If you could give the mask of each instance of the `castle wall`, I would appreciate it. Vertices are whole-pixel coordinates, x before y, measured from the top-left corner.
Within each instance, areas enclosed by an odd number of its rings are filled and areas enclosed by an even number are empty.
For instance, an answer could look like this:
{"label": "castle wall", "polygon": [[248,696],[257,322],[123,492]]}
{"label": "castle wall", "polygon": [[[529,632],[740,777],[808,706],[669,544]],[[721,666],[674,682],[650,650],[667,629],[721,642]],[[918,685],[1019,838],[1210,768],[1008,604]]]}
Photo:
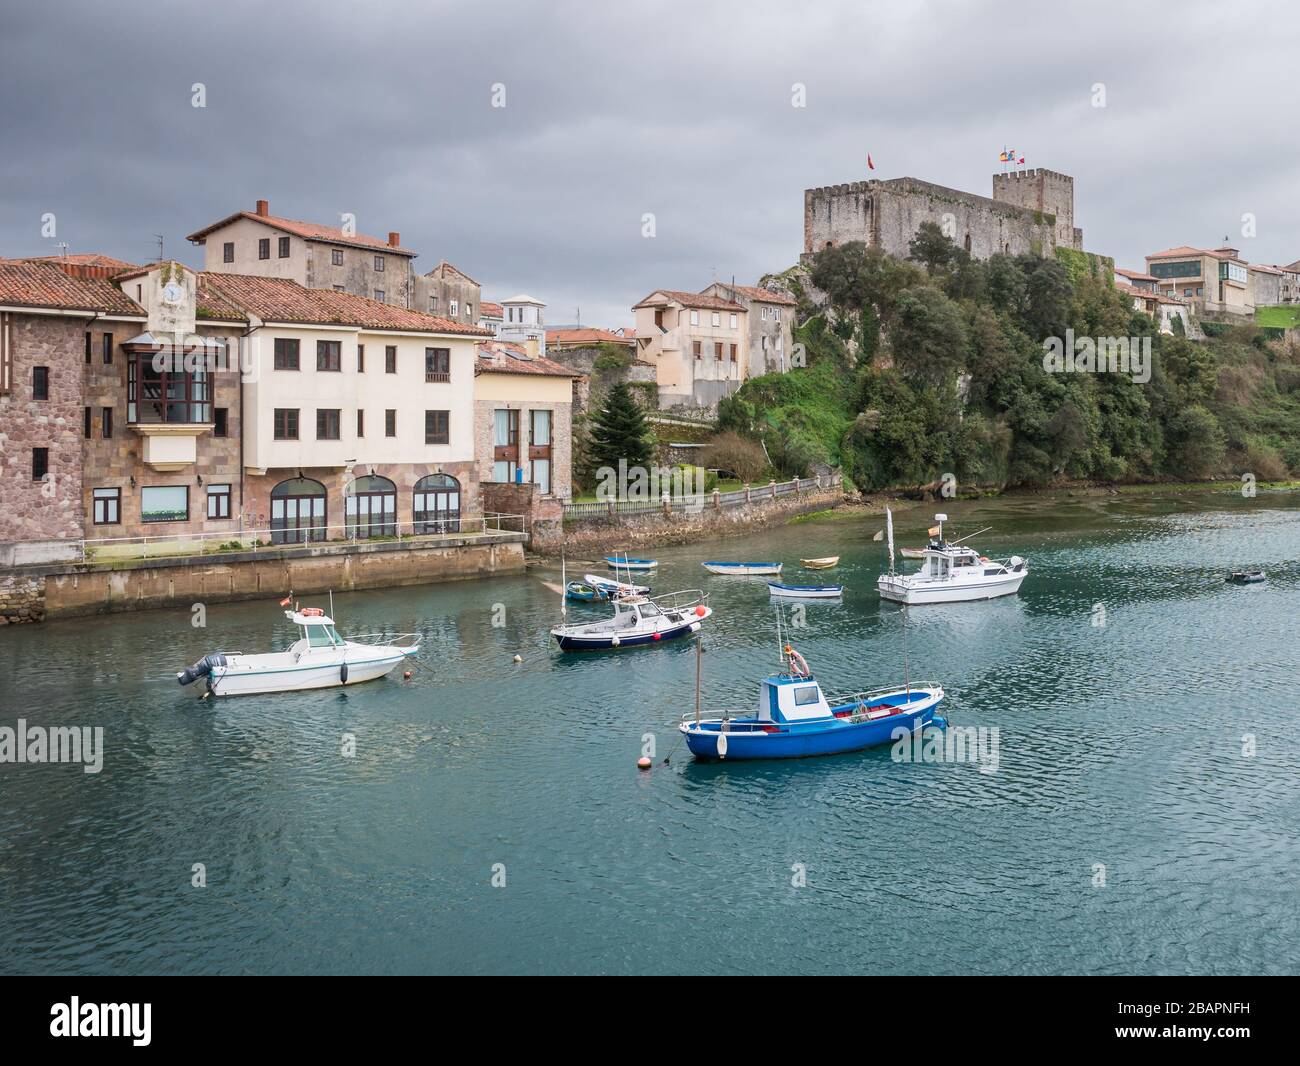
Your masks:
{"label": "castle wall", "polygon": [[1074,200],[1073,177],[1045,169],[1031,169],[1025,171],[993,174],[993,196],[995,200],[1017,205],[1029,210],[1055,216],[1055,241],[1058,246],[1082,249],[1082,232],[1074,227]]}

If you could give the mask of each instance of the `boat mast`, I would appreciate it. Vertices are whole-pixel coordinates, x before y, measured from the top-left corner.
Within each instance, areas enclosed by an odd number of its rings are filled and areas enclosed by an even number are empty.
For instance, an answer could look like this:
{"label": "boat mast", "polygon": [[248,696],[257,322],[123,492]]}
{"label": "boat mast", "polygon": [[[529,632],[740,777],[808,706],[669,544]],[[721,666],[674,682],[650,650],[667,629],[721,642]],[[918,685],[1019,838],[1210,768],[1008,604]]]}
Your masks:
{"label": "boat mast", "polygon": [[695,724],[699,727],[701,719],[701,670],[702,648],[702,634],[697,631],[696,644],[696,673],[695,696]]}
{"label": "boat mast", "polygon": [[567,617],[567,588],[565,555],[562,549],[562,569],[561,592],[561,607],[562,623]]}
{"label": "boat mast", "polygon": [[903,658],[903,666],[905,681],[905,689],[910,698],[910,681],[908,664],[907,643],[907,606],[904,602],[901,606],[902,614]]}
{"label": "boat mast", "polygon": [[892,577],[894,574],[894,563],[895,559],[894,548],[894,541],[892,517],[892,511],[888,506],[886,507],[887,523],[888,545],[889,562],[890,566],[889,572]]}

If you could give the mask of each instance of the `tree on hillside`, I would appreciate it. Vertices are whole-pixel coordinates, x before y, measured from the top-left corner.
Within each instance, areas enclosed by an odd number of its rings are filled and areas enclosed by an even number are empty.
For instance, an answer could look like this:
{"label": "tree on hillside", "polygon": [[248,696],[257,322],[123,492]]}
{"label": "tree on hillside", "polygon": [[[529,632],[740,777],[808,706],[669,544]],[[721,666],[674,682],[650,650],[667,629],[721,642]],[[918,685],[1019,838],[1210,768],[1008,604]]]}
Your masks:
{"label": "tree on hillside", "polygon": [[591,420],[588,448],[589,462],[593,468],[607,467],[617,470],[622,459],[629,469],[636,467],[648,469],[653,462],[654,450],[650,432],[643,413],[625,382],[618,382],[610,389],[604,407],[595,413]]}
{"label": "tree on hillside", "polygon": [[862,242],[849,242],[843,245],[826,248],[816,254],[809,275],[813,285],[827,294],[836,310],[858,312],[873,308],[882,325],[888,325],[895,313],[897,296],[906,288],[924,281],[926,276],[916,265],[895,258],[876,247],[869,248]]}
{"label": "tree on hillside", "polygon": [[895,366],[909,379],[939,386],[950,381],[965,361],[967,345],[966,327],[960,308],[937,289],[922,285],[905,290],[898,299],[898,314],[888,333]]}

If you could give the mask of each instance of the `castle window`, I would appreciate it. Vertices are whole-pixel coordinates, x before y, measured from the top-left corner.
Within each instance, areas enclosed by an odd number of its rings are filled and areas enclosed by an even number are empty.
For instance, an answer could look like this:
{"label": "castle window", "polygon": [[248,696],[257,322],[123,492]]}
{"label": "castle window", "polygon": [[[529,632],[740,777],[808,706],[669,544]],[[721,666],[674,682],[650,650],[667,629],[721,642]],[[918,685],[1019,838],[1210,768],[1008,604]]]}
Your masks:
{"label": "castle window", "polygon": [[971,250],[971,237],[969,233],[966,233],[964,240],[964,247],[966,252],[969,253]]}

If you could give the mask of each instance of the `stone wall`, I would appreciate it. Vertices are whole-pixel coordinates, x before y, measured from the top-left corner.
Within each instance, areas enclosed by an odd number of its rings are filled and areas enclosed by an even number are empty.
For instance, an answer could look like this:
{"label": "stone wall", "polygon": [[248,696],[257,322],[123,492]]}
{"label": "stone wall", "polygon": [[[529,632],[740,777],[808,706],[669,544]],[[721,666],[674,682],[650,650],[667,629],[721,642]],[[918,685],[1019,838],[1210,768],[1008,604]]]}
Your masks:
{"label": "stone wall", "polygon": [[1065,174],[1040,168],[993,174],[993,196],[995,200],[1016,205],[1038,213],[1055,216],[1054,241],[1058,247],[1082,249],[1082,231],[1074,226],[1074,193],[1073,178]]}
{"label": "stone wall", "polygon": [[534,541],[538,539],[548,541],[563,534],[563,504],[557,498],[541,495],[534,484],[496,483],[484,483],[482,487],[483,508],[485,512],[494,511],[500,514],[521,515],[526,519],[526,529]]}
{"label": "stone wall", "polygon": [[486,538],[449,538],[434,546],[426,542],[374,542],[356,545],[328,545],[230,553],[214,558],[137,560],[130,563],[33,568],[0,576],[0,610],[9,622],[48,620],[113,612],[274,597],[294,593],[315,593],[416,585],[523,570],[523,534],[502,534]]}
{"label": "stone wall", "polygon": [[38,573],[25,574],[0,574],[0,626],[42,621],[45,614],[45,577]]}
{"label": "stone wall", "polygon": [[[84,398],[83,369],[87,320],[53,315],[6,313],[0,315],[0,325],[13,370],[10,392],[0,395],[0,545],[79,539],[83,534],[82,489],[82,450]],[[49,368],[48,400],[36,400],[33,391],[33,367]],[[48,448],[48,475],[43,481],[33,481],[33,450],[37,448]]]}
{"label": "stone wall", "polygon": [[[794,493],[736,508],[717,508],[707,503],[701,512],[694,514],[656,512],[568,523],[560,539],[550,540],[535,536],[530,545],[532,552],[555,557],[563,548],[569,555],[602,554],[614,548],[633,550],[644,546],[649,550],[667,545],[688,543],[744,534],[782,523],[798,515],[837,507],[852,499],[838,488]],[[762,489],[754,488],[756,498]]]}

